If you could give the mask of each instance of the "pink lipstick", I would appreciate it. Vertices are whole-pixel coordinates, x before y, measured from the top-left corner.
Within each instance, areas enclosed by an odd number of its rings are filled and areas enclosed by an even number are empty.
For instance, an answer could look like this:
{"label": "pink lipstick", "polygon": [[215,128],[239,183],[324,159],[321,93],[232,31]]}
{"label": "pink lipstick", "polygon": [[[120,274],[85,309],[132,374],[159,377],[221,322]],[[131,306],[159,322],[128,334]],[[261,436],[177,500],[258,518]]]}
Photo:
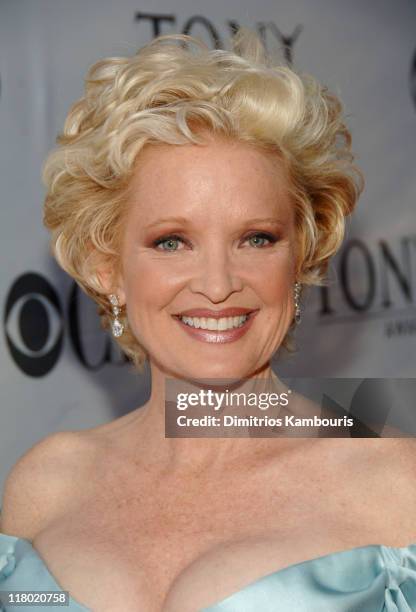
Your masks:
{"label": "pink lipstick", "polygon": [[[174,317],[185,332],[192,337],[202,342],[215,343],[226,343],[235,341],[245,335],[250,328],[258,311],[246,308],[229,308],[219,311],[215,311],[204,309],[195,309],[184,311]],[[234,327],[230,329],[222,330],[213,330],[198,328],[190,325],[182,321],[180,317],[185,317],[212,318],[217,319],[227,317],[243,316],[244,315],[248,318],[238,327]]]}

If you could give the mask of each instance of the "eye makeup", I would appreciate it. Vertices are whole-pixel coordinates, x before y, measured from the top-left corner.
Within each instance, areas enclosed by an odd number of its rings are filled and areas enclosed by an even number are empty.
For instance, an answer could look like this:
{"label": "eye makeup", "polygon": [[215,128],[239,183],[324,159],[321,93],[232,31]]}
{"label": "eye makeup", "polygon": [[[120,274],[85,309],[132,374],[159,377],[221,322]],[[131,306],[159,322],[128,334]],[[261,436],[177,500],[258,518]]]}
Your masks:
{"label": "eye makeup", "polygon": [[[275,235],[268,232],[263,232],[259,231],[257,232],[253,232],[245,236],[244,241],[245,242],[254,238],[259,238],[262,240],[267,240],[268,244],[266,246],[253,245],[253,249],[254,248],[258,249],[267,248],[274,245],[279,239],[279,237]],[[163,244],[169,242],[177,242],[179,241],[189,245],[189,242],[178,234],[172,233],[160,237],[152,241],[152,247],[158,250],[165,251],[176,251],[179,249],[168,249],[158,248]]]}

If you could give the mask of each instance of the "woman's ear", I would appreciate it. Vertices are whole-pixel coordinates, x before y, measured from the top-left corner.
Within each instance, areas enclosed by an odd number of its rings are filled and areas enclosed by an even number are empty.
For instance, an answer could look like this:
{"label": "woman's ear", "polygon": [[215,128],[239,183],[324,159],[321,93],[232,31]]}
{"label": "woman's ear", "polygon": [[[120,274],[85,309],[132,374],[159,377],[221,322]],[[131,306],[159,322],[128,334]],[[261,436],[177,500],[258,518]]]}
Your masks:
{"label": "woman's ear", "polygon": [[102,263],[96,267],[95,273],[97,281],[102,292],[108,296],[111,294],[117,295],[120,306],[124,306],[126,299],[123,278],[121,272],[116,270],[114,264]]}

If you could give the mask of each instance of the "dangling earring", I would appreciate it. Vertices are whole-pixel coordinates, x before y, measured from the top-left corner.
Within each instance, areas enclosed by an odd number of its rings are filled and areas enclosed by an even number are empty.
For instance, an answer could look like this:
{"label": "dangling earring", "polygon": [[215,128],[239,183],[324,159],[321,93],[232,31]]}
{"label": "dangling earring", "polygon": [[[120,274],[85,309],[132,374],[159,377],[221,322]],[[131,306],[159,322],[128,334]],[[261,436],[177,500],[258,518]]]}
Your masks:
{"label": "dangling earring", "polygon": [[301,320],[301,310],[300,301],[301,285],[297,280],[294,285],[294,296],[295,314],[294,319],[296,324],[299,324]]}
{"label": "dangling earring", "polygon": [[113,336],[117,338],[123,334],[124,330],[124,326],[119,319],[118,316],[120,312],[120,308],[118,298],[115,294],[109,294],[109,300],[112,306],[112,312],[114,317],[111,323],[111,327]]}

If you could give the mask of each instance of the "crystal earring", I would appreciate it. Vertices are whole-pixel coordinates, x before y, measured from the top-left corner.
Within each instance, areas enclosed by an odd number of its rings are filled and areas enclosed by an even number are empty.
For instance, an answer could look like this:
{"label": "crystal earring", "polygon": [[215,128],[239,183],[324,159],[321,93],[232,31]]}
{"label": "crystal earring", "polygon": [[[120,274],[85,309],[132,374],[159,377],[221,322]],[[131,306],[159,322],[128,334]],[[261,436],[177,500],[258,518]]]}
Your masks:
{"label": "crystal earring", "polygon": [[299,324],[301,320],[301,310],[300,301],[301,285],[297,280],[294,285],[294,296],[295,314],[294,319],[296,324]]}
{"label": "crystal earring", "polygon": [[115,338],[119,338],[123,334],[124,330],[124,326],[119,319],[118,316],[120,313],[120,308],[118,298],[115,294],[109,294],[109,300],[112,306],[112,312],[114,317],[111,322],[112,333]]}

